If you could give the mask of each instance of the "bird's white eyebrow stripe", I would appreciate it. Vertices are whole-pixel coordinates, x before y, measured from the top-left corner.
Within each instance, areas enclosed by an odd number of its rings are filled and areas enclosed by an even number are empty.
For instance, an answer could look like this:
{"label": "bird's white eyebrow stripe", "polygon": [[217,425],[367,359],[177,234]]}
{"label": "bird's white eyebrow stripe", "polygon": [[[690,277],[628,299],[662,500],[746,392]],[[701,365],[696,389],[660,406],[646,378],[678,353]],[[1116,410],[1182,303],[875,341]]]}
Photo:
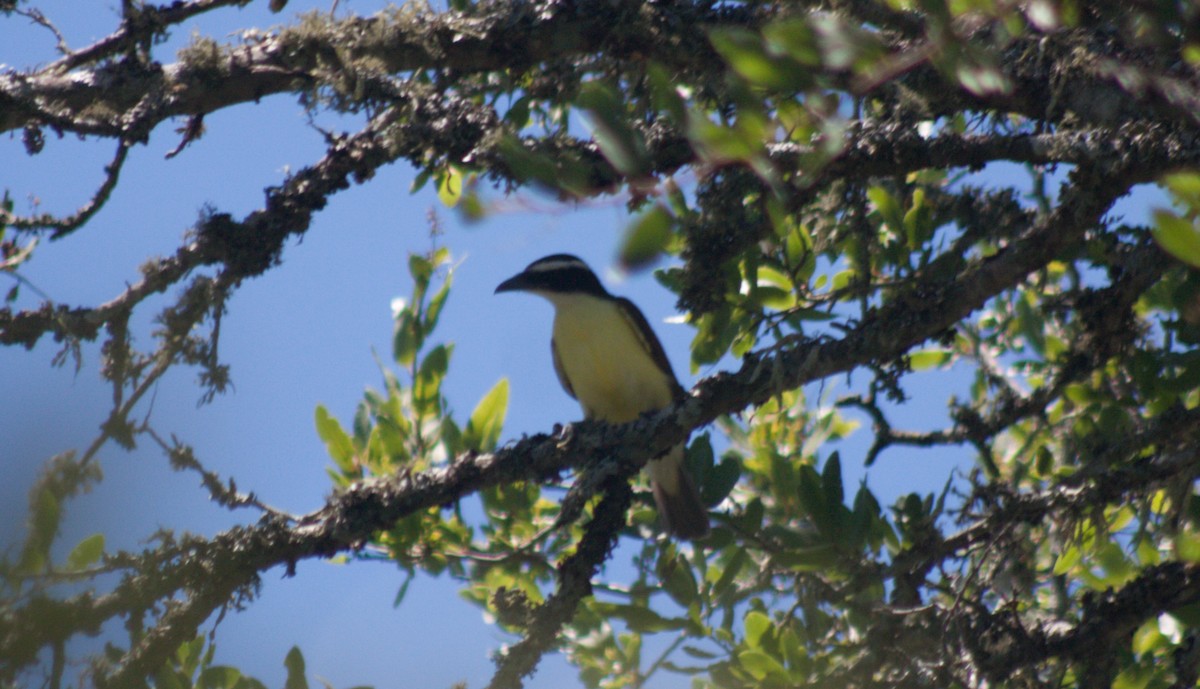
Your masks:
{"label": "bird's white eyebrow stripe", "polygon": [[569,268],[579,268],[588,269],[587,265],[581,260],[556,260],[536,263],[528,267],[526,272],[545,272]]}

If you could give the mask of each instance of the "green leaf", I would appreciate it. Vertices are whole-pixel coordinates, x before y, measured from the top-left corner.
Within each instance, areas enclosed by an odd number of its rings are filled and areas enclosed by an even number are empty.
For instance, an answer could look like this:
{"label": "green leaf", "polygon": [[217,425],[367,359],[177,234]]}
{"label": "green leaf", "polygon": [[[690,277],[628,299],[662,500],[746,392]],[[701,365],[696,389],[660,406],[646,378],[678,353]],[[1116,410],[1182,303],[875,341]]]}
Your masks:
{"label": "green leaf", "polygon": [[672,230],[676,220],[664,206],[657,204],[640,216],[626,229],[619,252],[619,263],[627,270],[641,269],[658,258],[668,246],[673,236]]}
{"label": "green leaf", "polygon": [[926,191],[922,188],[918,188],[913,191],[911,208],[904,215],[903,222],[908,248],[912,250],[920,249],[923,244],[929,237],[934,229],[933,210],[926,197]]}
{"label": "green leaf", "polygon": [[440,436],[445,447],[447,454],[452,457],[458,455],[462,450],[462,432],[458,425],[449,416],[445,416],[442,421]]}
{"label": "green leaf", "polygon": [[1200,268],[1200,235],[1193,223],[1168,211],[1157,209],[1154,213],[1155,225],[1152,231],[1154,237],[1162,249],[1177,259],[1195,268]]}
{"label": "green leaf", "polygon": [[729,127],[710,121],[703,113],[694,113],[688,118],[689,128],[689,137],[695,141],[704,154],[706,159],[725,161],[749,161],[762,151],[763,142],[752,128],[739,126]]}
{"label": "green leaf", "polygon": [[868,198],[875,207],[884,223],[886,223],[893,232],[901,232],[903,228],[904,213],[898,200],[886,188],[876,186],[868,189],[867,194]]}
{"label": "green leaf", "polygon": [[[435,266],[436,255],[432,258],[430,258],[418,253],[410,253],[408,259],[409,267],[409,271],[416,285],[418,297],[423,294],[431,279]],[[419,298],[414,300],[419,302]]]}
{"label": "green leaf", "polygon": [[1105,570],[1104,583],[1115,586],[1125,583],[1136,574],[1136,569],[1126,556],[1122,547],[1111,541],[1099,543],[1093,555],[1094,560]]}
{"label": "green leaf", "polygon": [[305,663],[303,656],[300,650],[297,646],[293,646],[287,654],[284,664],[287,671],[287,675],[284,689],[308,689],[308,683],[306,678]]}
{"label": "green leaf", "polygon": [[1154,652],[1160,649],[1164,650],[1169,647],[1170,641],[1160,630],[1160,622],[1158,618],[1151,618],[1142,624],[1134,634],[1130,646],[1134,653],[1141,655]]}
{"label": "green leaf", "polygon": [[1195,563],[1200,562],[1200,533],[1190,530],[1179,533],[1175,538],[1175,551],[1180,560],[1191,563]]}
{"label": "green leaf", "polygon": [[534,151],[524,145],[521,139],[513,136],[504,138],[497,143],[497,150],[504,163],[519,181],[535,181],[553,189],[562,188],[563,181],[558,174],[558,167],[549,155]]}
{"label": "green leaf", "polygon": [[681,556],[669,559],[665,558],[660,564],[660,579],[666,592],[678,603],[685,608],[695,601],[698,595],[698,585],[693,572],[686,558]]}
{"label": "green leaf", "polygon": [[191,685],[187,677],[183,676],[178,672],[164,666],[155,675],[155,689],[185,689]]}
{"label": "green leaf", "polygon": [[835,451],[826,462],[822,475],[822,480],[825,504],[832,509],[844,504],[844,490],[840,465],[840,454]]}
{"label": "green leaf", "polygon": [[801,547],[794,546],[780,552],[772,557],[773,564],[787,569],[794,572],[808,572],[825,571],[838,564],[839,556],[837,548],[833,543],[826,543]]}
{"label": "green leaf", "polygon": [[1112,689],[1145,689],[1154,678],[1154,668],[1142,665],[1134,664],[1123,667],[1111,684]]}
{"label": "green leaf", "polygon": [[712,447],[710,434],[706,432],[695,437],[687,448],[685,458],[685,464],[694,476],[705,477],[708,471],[712,469],[714,464],[714,452]]}
{"label": "green leaf", "polygon": [[794,285],[790,277],[775,268],[763,265],[758,267],[756,273],[756,280],[751,289],[750,296],[755,302],[767,308],[779,310],[785,310],[793,308],[797,302]]}
{"label": "green leaf", "polygon": [[449,165],[435,175],[437,183],[437,193],[440,201],[448,208],[454,208],[462,197],[464,181],[464,176],[461,170],[455,165]]}
{"label": "green leaf", "polygon": [[686,622],[680,619],[666,618],[643,605],[635,605],[604,603],[596,602],[594,606],[596,611],[606,617],[615,617],[624,621],[631,630],[641,632],[656,632],[681,629],[686,626]]}
{"label": "green leaf", "polygon": [[909,355],[910,366],[913,371],[917,372],[940,367],[950,362],[953,358],[953,353],[951,350],[936,348],[921,350]]}
{"label": "green leaf", "polygon": [[822,479],[812,466],[806,464],[797,468],[797,488],[799,501],[806,514],[812,518],[819,528],[828,521],[828,506],[826,502]]}
{"label": "green leaf", "polygon": [[448,365],[453,346],[442,344],[433,348],[423,359],[414,382],[414,403],[418,411],[423,414],[433,412],[440,397],[442,381],[448,369]]}
{"label": "green leaf", "polygon": [[205,645],[205,640],[203,636],[198,636],[184,643],[177,649],[176,654],[181,669],[185,676],[190,677],[201,663],[201,660]]}
{"label": "green leaf", "polygon": [[494,449],[499,438],[506,415],[509,391],[509,383],[507,378],[502,378],[496,384],[481,400],[472,412],[462,437],[462,444],[465,449],[480,451],[489,451]]}
{"label": "green leaf", "polygon": [[432,170],[428,169],[423,169],[418,172],[414,178],[410,186],[410,193],[415,193],[421,190],[432,176]]}
{"label": "green leaf", "polygon": [[881,511],[880,506],[874,495],[863,483],[856,492],[851,518],[850,548],[858,550],[866,543],[868,537],[872,532],[878,533],[877,525],[882,525],[879,515]]}
{"label": "green leaf", "polygon": [[876,37],[859,26],[834,13],[814,13],[809,17],[817,37],[823,64],[828,69],[838,70],[849,69],[859,66],[859,73],[866,71],[862,66],[862,60],[877,55],[880,51]]}
{"label": "green leaf", "polygon": [[646,65],[647,80],[650,87],[650,97],[653,107],[660,112],[667,112],[677,125],[683,124],[686,117],[686,109],[682,98],[679,93],[676,81],[664,66],[656,62],[651,62]]}
{"label": "green leaf", "polygon": [[785,53],[802,64],[809,66],[817,66],[821,60],[820,48],[817,43],[815,34],[808,20],[808,16],[772,22],[763,28],[763,38],[774,51]]}
{"label": "green leaf", "polygon": [[1170,191],[1176,197],[1192,210],[1200,210],[1200,174],[1193,172],[1181,172],[1164,175],[1161,181]]}
{"label": "green leaf", "polygon": [[685,654],[691,657],[704,660],[712,660],[720,657],[716,654],[690,645],[685,645],[681,648]]}
{"label": "green leaf", "polygon": [[726,452],[718,463],[706,472],[703,483],[700,488],[703,501],[707,506],[715,506],[728,496],[739,479],[742,471],[740,457],[735,453]]}
{"label": "green leaf", "polygon": [[[712,595],[719,597],[726,591],[735,580],[737,576],[750,559],[745,549],[738,548],[729,560],[712,587]],[[715,569],[710,567],[710,571],[718,571]]]}
{"label": "green leaf", "polygon": [[765,633],[773,627],[772,623],[769,617],[763,612],[756,610],[752,610],[746,614],[744,619],[745,635],[745,641],[748,646],[752,648],[756,648],[760,646]]}
{"label": "green leaf", "polygon": [[67,557],[67,567],[72,570],[82,570],[98,561],[104,552],[105,540],[103,533],[95,533],[85,538],[74,547]]}
{"label": "green leaf", "polygon": [[786,56],[773,55],[767,52],[759,35],[745,29],[738,28],[722,29],[710,31],[709,38],[716,51],[725,59],[735,73],[753,84],[773,89],[788,90],[803,88],[809,80],[807,70],[796,69],[796,64]]}
{"label": "green leaf", "polygon": [[503,117],[504,121],[513,125],[518,130],[522,129],[528,125],[530,118],[530,112],[531,100],[529,96],[522,96],[513,102],[505,112]]}
{"label": "green leaf", "polygon": [[433,331],[438,322],[446,300],[448,297],[451,284],[451,279],[448,275],[442,285],[430,300],[425,309],[424,316],[424,331],[428,333]]}
{"label": "green leaf", "polygon": [[395,322],[393,341],[393,360],[402,367],[411,365],[424,340],[424,330],[417,321],[416,315],[412,309],[406,308],[398,313]]}
{"label": "green leaf", "polygon": [[319,438],[325,443],[328,453],[340,469],[346,473],[355,470],[354,459],[354,447],[350,438],[337,419],[333,417],[323,405],[317,405],[315,412],[315,424]]}
{"label": "green leaf", "polygon": [[762,681],[769,677],[787,679],[787,672],[779,661],[765,652],[757,650],[746,650],[738,653],[738,660],[741,665],[755,680]]}
{"label": "green leaf", "polygon": [[398,608],[405,598],[410,585],[415,578],[415,571],[409,571],[408,574],[402,583],[393,601],[393,608]]}
{"label": "green leaf", "polygon": [[39,490],[32,500],[30,529],[19,560],[18,571],[24,573],[41,572],[46,566],[49,556],[49,549],[57,533],[61,518],[61,508],[59,500],[49,487]]}
{"label": "green leaf", "polygon": [[717,362],[728,349],[739,330],[731,324],[732,310],[729,306],[723,306],[701,317],[697,324],[697,331],[691,343],[692,357],[692,371],[695,372],[702,365]]}
{"label": "green leaf", "polygon": [[582,85],[576,102],[589,113],[596,142],[605,158],[621,173],[628,176],[642,176],[649,168],[649,159],[644,141],[640,133],[633,129],[628,122],[623,101],[614,89],[593,80]]}
{"label": "green leaf", "polygon": [[991,55],[980,50],[970,51],[970,56],[961,56],[952,61],[952,70],[955,78],[961,86],[979,96],[1003,95],[1010,92],[1013,87],[1012,83],[1004,73],[994,63]]}
{"label": "green leaf", "polygon": [[198,684],[203,689],[235,689],[242,678],[241,672],[236,668],[229,666],[211,666],[203,669],[200,674]]}

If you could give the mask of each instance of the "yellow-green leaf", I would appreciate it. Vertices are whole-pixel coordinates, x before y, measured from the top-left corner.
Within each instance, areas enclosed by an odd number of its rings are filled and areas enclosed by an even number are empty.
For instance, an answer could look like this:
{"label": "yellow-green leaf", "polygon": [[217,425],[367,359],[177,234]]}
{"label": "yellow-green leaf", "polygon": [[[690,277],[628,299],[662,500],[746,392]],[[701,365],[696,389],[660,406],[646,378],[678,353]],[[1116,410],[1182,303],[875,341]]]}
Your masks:
{"label": "yellow-green leaf", "polygon": [[99,560],[104,551],[105,539],[103,533],[95,533],[85,538],[74,547],[67,557],[67,567],[72,570],[81,570],[93,564]]}
{"label": "yellow-green leaf", "polygon": [[898,200],[889,191],[882,187],[877,186],[867,189],[868,198],[879,213],[882,219],[890,228],[894,232],[902,232],[904,215],[902,208]]}
{"label": "yellow-green leaf", "polygon": [[509,391],[509,383],[507,378],[502,378],[496,384],[481,400],[473,411],[463,434],[462,443],[465,448],[480,451],[490,451],[496,446],[506,415]]}
{"label": "yellow-green leaf", "polygon": [[744,620],[745,634],[745,640],[747,645],[753,648],[760,647],[763,635],[773,626],[770,619],[764,612],[753,610],[746,615]]}
{"label": "yellow-green leaf", "polygon": [[1158,210],[1154,212],[1155,226],[1152,231],[1154,237],[1160,246],[1165,251],[1177,259],[1193,267],[1200,268],[1200,233],[1191,222],[1168,211]]}
{"label": "yellow-green leaf", "polygon": [[464,180],[463,172],[456,166],[450,165],[436,175],[438,197],[446,207],[451,208],[455,207],[462,196]]}
{"label": "yellow-green leaf", "polygon": [[761,681],[769,677],[775,677],[781,679],[786,679],[788,675],[785,669],[779,661],[763,651],[755,650],[746,650],[738,653],[738,659],[742,667],[755,679]]}
{"label": "yellow-green leaf", "polygon": [[328,452],[339,468],[345,471],[351,471],[354,467],[353,463],[354,449],[350,438],[337,419],[333,417],[323,405],[318,405],[315,412],[315,422],[318,435],[325,444]]}
{"label": "yellow-green leaf", "polygon": [[942,349],[927,349],[913,353],[909,358],[911,367],[913,371],[921,371],[940,367],[950,362],[954,354],[950,350]]}
{"label": "yellow-green leaf", "polygon": [[1200,533],[1190,530],[1179,533],[1175,538],[1175,550],[1178,557],[1185,562],[1195,563],[1200,562]]}

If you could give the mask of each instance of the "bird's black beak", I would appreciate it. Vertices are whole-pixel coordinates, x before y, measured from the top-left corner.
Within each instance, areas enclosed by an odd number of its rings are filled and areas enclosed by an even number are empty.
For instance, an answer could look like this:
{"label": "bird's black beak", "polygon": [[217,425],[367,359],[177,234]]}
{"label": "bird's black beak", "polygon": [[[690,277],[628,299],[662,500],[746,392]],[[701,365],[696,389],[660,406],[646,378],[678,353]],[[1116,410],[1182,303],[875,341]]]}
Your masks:
{"label": "bird's black beak", "polygon": [[510,278],[501,283],[495,290],[495,294],[512,291],[521,291],[527,289],[529,285],[529,280],[526,273],[521,273]]}

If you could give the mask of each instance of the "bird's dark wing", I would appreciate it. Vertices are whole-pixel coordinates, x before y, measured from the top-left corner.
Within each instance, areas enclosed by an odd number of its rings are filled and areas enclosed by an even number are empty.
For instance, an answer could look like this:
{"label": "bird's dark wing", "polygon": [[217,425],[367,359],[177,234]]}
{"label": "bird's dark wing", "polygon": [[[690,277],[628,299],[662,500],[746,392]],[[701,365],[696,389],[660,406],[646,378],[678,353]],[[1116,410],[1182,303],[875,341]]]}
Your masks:
{"label": "bird's dark wing", "polygon": [[631,300],[618,296],[615,301],[624,317],[629,321],[644,348],[661,371],[672,381],[673,389],[672,394],[677,400],[687,394],[678,382],[664,349],[649,323],[638,307]]}
{"label": "bird's dark wing", "polygon": [[562,365],[558,351],[556,342],[552,337],[551,341],[552,359],[554,370],[561,385],[568,395],[574,399],[578,399]]}

